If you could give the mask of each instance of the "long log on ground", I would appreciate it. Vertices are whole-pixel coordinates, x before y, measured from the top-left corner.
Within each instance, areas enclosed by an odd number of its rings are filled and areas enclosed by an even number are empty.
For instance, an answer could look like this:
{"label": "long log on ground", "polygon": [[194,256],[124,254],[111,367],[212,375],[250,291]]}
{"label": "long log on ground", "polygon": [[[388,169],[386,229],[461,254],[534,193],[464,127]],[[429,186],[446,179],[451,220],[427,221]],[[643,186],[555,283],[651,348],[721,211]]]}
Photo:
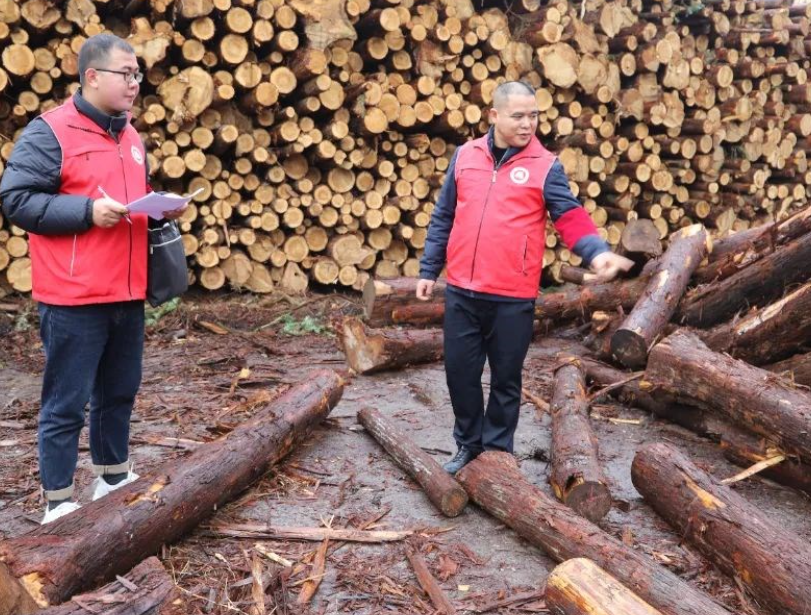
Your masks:
{"label": "long log on ground", "polygon": [[126,574],[97,590],[75,596],[69,602],[39,611],[39,615],[86,615],[90,613],[104,613],[104,615],[182,615],[188,612],[171,577],[157,557],[149,557]]}
{"label": "long log on ground", "polygon": [[700,336],[708,347],[718,352],[724,352],[755,365],[761,365],[782,359],[805,347],[811,339],[811,283],[807,283],[780,300],[760,309],[756,310],[742,318],[718,326]]}
{"label": "long log on ground", "polygon": [[600,284],[593,284],[553,293],[542,294],[536,302],[536,317],[556,322],[590,317],[594,311],[613,311],[620,307],[630,311],[642,295],[648,283],[648,276],[631,279]]}
{"label": "long log on ground", "polygon": [[555,372],[554,389],[550,406],[552,419],[552,445],[550,482],[558,499],[578,513],[593,522],[600,520],[610,510],[612,498],[599,462],[597,453],[598,445],[588,419],[589,404],[585,389],[585,378],[581,367],[575,358],[570,363],[561,366]]}
{"label": "long log on ground", "polygon": [[586,519],[575,514],[566,506],[557,502],[528,481],[519,470],[515,459],[511,454],[499,452],[485,452],[464,468],[456,477],[469,494],[473,501],[556,561],[560,562],[577,557],[584,557],[593,561],[646,601],[665,615],[729,615],[728,611],[709,597],[692,587],[665,568],[606,533]]}
{"label": "long log on ground", "polygon": [[806,208],[785,220],[746,230],[716,242],[709,257],[709,263],[695,272],[692,282],[697,285],[724,279],[771,253],[779,247],[811,231],[811,208]]}
{"label": "long log on ground", "polygon": [[733,423],[770,439],[783,450],[798,457],[807,463],[811,463],[811,395],[792,386],[784,380],[769,372],[709,349],[693,333],[678,331],[655,346],[651,353],[642,386],[643,390],[663,390],[679,400],[728,417]]}
{"label": "long log on ground", "polygon": [[[680,404],[666,393],[659,390],[655,396],[642,390],[639,381],[631,381],[611,392],[621,401],[648,411],[657,417],[666,420],[720,444],[725,456],[730,462],[746,468],[785,453],[780,448],[768,439],[740,429],[721,417],[695,407]],[[794,457],[788,457],[782,462],[764,470],[759,474],[780,484],[811,493],[811,467]],[[581,359],[588,379],[601,386],[609,386],[627,379],[627,374],[603,363],[589,359]]]}
{"label": "long log on ground", "polygon": [[[61,603],[80,591],[103,583],[124,572],[197,526],[201,521],[264,475],[276,463],[296,447],[312,428],[324,419],[340,399],[343,389],[343,380],[332,370],[320,370],[308,375],[307,379],[276,398],[224,438],[201,446],[188,456],[168,463],[148,473],[135,482],[83,507],[80,513],[68,515],[19,537],[0,542],[0,561],[42,607]],[[0,596],[5,593],[6,587],[0,587]]]}
{"label": "long log on ground", "polygon": [[416,299],[417,278],[369,279],[363,288],[364,315],[367,325],[377,327],[401,324],[422,325],[435,325],[442,324],[444,313],[444,297],[445,283],[441,280],[436,282],[430,302]]}
{"label": "long log on ground", "polygon": [[708,250],[709,236],[702,225],[692,225],[673,237],[667,250],[660,261],[657,271],[652,277],[643,294],[619,329],[614,333],[611,343],[611,354],[626,367],[643,367],[647,358],[648,349],[661,334],[673,315],[694,271],[703,259]]}
{"label": "long log on ground", "polygon": [[604,570],[586,558],[575,558],[558,565],[547,578],[544,596],[547,608],[554,615],[660,615],[660,611],[655,609],[624,586]]}
{"label": "long log on ground", "polygon": [[709,475],[694,465],[681,451],[667,444],[657,443],[645,446],[638,451],[632,465],[632,478],[634,485],[650,505],[678,531],[679,536],[695,546],[726,573],[740,580],[761,605],[780,615],[806,615],[811,607],[811,546],[804,540],[787,532],[742,497],[729,488],[719,484]]}
{"label": "long log on ground", "polygon": [[369,330],[359,319],[348,317],[343,322],[342,338],[344,351],[349,365],[357,374],[368,374],[389,369],[395,369],[410,365],[437,361],[442,358],[444,351],[444,337],[441,329],[410,330],[395,329],[379,330]]}
{"label": "long log on ground", "polygon": [[701,286],[690,292],[683,298],[676,315],[677,321],[691,326],[708,327],[719,323],[732,317],[738,311],[752,305],[762,305],[779,298],[788,287],[807,281],[811,276],[811,267],[807,266],[811,259],[811,232],[800,237],[748,266],[720,282]]}
{"label": "long log on ground", "polygon": [[419,483],[432,503],[444,514],[449,517],[454,517],[461,513],[468,501],[467,494],[457,482],[429,455],[418,446],[401,430],[377,410],[370,408],[363,408],[358,413],[358,420],[364,427],[405,472]]}
{"label": "long log on ground", "polygon": [[792,382],[806,386],[811,386],[811,352],[795,355],[782,361],[762,367],[767,370],[778,374]]}

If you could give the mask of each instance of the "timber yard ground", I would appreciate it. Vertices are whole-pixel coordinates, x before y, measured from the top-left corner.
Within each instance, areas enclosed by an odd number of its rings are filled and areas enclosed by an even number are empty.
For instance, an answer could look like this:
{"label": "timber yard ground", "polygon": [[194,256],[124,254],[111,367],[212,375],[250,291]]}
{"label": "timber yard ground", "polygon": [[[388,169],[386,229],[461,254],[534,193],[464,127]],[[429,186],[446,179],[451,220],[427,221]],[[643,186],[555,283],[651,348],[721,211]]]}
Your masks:
{"label": "timber yard ground", "polygon": [[[455,450],[451,435],[453,419],[441,364],[432,364],[351,380],[332,415],[270,474],[210,518],[219,525],[255,521],[278,526],[352,528],[374,521],[373,529],[413,530],[431,570],[460,612],[547,613],[538,593],[555,563],[472,503],[457,519],[445,519],[355,420],[359,408],[375,407],[408,431],[418,444],[442,461]],[[142,386],[134,414],[131,455],[138,471],[146,471],[226,432],[282,387],[305,378],[309,369],[324,368],[347,369],[331,324],[360,311],[358,296],[313,294],[304,299],[275,295],[263,298],[235,295],[190,297],[148,328]],[[292,561],[294,572],[269,586],[267,613],[434,613],[431,603],[419,587],[406,557],[404,542],[373,544],[344,543],[329,551],[323,580],[308,608],[295,605],[319,542],[218,538],[204,525],[176,544],[165,546],[159,554],[180,588],[189,613],[252,613],[251,562],[258,548]],[[645,553],[739,613],[758,615],[762,612],[733,582],[718,572],[653,512],[631,485],[630,468],[635,449],[644,442],[667,441],[682,448],[715,477],[726,477],[740,470],[725,461],[717,445],[635,409],[601,401],[592,407],[592,420],[615,504],[600,524],[604,530]],[[35,306],[28,299],[4,299],[0,312],[0,538],[14,537],[35,528],[41,517],[36,448],[36,426],[43,361]],[[756,476],[733,486],[774,520],[803,539],[811,539],[811,500]],[[549,417],[524,403],[515,451],[525,475],[548,494]],[[543,340],[535,343],[525,367],[525,387],[549,400],[552,364],[537,351]],[[82,439],[77,485],[80,500],[87,501],[91,476],[86,430]],[[280,568],[262,556],[268,574]]]}

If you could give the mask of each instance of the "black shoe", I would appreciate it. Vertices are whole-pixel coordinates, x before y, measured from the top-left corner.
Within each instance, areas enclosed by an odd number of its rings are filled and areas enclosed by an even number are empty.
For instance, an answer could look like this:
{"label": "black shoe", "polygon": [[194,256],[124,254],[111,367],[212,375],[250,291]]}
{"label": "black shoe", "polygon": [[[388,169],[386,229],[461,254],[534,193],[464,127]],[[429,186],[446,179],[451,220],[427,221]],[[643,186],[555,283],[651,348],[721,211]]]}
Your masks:
{"label": "black shoe", "polygon": [[460,447],[454,457],[443,466],[443,469],[450,474],[454,475],[462,469],[466,465],[475,459],[481,452],[472,450],[465,447]]}

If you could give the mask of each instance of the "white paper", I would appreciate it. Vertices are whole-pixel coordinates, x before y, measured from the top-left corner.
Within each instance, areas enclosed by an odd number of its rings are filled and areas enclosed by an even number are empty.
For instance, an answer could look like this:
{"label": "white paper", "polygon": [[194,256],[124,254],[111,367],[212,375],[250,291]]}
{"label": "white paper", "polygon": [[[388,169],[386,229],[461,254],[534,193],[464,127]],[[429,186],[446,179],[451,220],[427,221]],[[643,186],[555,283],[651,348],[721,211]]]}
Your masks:
{"label": "white paper", "polygon": [[168,194],[150,193],[141,198],[129,203],[127,207],[130,213],[145,213],[155,220],[160,220],[164,218],[163,212],[167,212],[182,208],[193,198],[204,190],[201,188],[191,194],[186,196],[174,194]]}

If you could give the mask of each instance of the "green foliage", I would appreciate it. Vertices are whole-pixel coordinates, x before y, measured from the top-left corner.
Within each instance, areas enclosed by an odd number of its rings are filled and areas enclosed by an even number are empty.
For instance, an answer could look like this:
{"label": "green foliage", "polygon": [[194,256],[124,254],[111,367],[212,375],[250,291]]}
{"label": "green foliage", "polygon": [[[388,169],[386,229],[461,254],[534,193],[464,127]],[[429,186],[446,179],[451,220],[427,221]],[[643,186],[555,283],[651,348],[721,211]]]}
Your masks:
{"label": "green foliage", "polygon": [[151,307],[148,303],[145,306],[145,323],[146,327],[154,327],[159,322],[161,318],[168,314],[177,310],[180,304],[180,298],[177,297],[155,308]]}
{"label": "green foliage", "polygon": [[312,334],[334,336],[329,326],[325,324],[318,319],[308,315],[298,320],[291,314],[285,314],[279,322],[282,326],[282,332],[287,335],[296,336]]}

